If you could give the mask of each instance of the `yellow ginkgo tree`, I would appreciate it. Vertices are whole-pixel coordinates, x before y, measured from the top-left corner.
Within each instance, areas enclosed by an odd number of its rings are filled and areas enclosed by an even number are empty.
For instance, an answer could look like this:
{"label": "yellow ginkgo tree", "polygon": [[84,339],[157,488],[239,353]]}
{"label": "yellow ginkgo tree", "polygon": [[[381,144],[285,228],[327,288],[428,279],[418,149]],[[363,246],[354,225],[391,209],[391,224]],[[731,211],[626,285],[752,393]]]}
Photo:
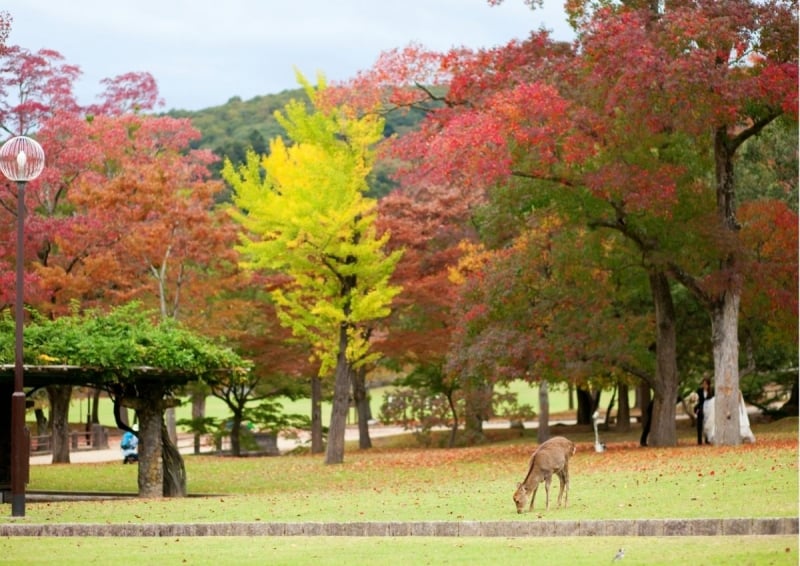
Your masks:
{"label": "yellow ginkgo tree", "polygon": [[375,227],[376,201],[363,196],[368,187],[366,179],[373,162],[374,144],[382,138],[383,120],[374,115],[356,116],[343,106],[325,110],[316,104],[318,95],[327,86],[321,75],[315,88],[298,72],[298,80],[311,101],[311,107],[295,99],[275,115],[286,131],[290,144],[279,137],[271,141],[269,154],[261,156],[251,152],[243,165],[236,167],[227,161],[222,174],[233,189],[232,215],[242,226],[239,248],[245,268],[286,274],[292,283],[272,292],[282,324],[290,328],[295,336],[307,342],[320,362],[320,377],[335,375],[333,404],[325,460],[326,464],[342,463],[344,458],[344,436],[349,400],[351,372],[360,365],[374,360],[368,338],[370,325],[389,314],[392,299],[401,289],[388,283],[401,254],[384,250],[390,234],[377,235]]}

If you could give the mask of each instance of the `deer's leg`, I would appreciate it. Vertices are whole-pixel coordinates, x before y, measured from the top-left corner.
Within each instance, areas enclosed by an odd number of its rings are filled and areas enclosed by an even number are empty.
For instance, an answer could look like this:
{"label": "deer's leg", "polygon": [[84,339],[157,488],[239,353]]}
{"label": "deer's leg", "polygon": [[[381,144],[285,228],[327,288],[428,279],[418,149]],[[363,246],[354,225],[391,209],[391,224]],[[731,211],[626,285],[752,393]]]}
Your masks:
{"label": "deer's leg", "polygon": [[568,493],[569,476],[568,465],[568,461],[564,466],[558,473],[559,478],[560,482],[560,486],[558,499],[558,503],[559,507],[561,506],[562,496],[564,494],[564,506],[567,507]]}
{"label": "deer's leg", "polygon": [[532,490],[531,495],[531,499],[529,508],[529,512],[533,510],[535,497],[538,490],[539,483],[537,481],[536,483]]}
{"label": "deer's leg", "polygon": [[557,473],[559,480],[559,491],[557,503],[559,507],[561,507],[562,501],[562,497],[564,493],[565,485],[564,473],[563,470]]}
{"label": "deer's leg", "polygon": [[549,510],[549,497],[552,474],[547,474],[545,478],[546,501],[546,510]]}

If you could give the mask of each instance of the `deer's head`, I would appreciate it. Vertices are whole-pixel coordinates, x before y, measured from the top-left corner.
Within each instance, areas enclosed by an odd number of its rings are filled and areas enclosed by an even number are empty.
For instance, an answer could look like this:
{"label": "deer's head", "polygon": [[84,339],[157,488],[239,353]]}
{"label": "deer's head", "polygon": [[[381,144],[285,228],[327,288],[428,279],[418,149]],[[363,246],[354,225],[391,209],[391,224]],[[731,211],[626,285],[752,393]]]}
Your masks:
{"label": "deer's head", "polygon": [[528,501],[528,491],[524,484],[520,483],[517,488],[514,494],[513,499],[518,513],[523,513]]}

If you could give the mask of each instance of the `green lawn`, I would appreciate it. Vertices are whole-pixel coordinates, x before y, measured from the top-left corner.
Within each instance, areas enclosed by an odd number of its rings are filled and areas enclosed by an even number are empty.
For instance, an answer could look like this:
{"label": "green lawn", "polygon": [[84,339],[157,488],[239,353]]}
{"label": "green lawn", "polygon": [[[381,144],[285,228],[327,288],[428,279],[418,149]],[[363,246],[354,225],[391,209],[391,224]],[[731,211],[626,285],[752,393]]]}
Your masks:
{"label": "green lawn", "polygon": [[[493,432],[507,439],[479,447],[452,449],[422,449],[412,443],[401,447],[389,447],[399,439],[387,439],[370,451],[360,451],[349,445],[343,466],[325,466],[321,456],[301,455],[239,459],[207,455],[186,457],[189,494],[208,494],[214,497],[143,501],[135,499],[107,504],[85,503],[29,504],[28,517],[32,522],[107,522],[316,521],[517,520],[511,497],[517,483],[523,479],[535,440],[533,431],[526,431],[526,436],[510,438],[511,430]],[[636,442],[609,436],[607,452],[595,453],[590,432],[564,427],[562,433],[578,442],[578,451],[571,461],[570,507],[544,512],[545,490],[539,492],[532,518],[567,519],[696,518],[798,516],[798,462],[797,431],[785,423],[755,426],[758,443],[736,447],[695,446],[691,441],[691,429],[682,429],[683,439],[677,448],[640,448]],[[136,467],[117,463],[32,466],[29,490],[119,491],[136,493]]]}
{"label": "green lawn", "polygon": [[583,537],[579,539],[549,538],[438,538],[416,537],[395,538],[329,537],[284,537],[128,538],[123,541],[111,538],[8,538],[0,541],[1,563],[10,565],[55,564],[62,566],[93,564],[157,565],[190,564],[245,565],[339,566],[345,564],[357,566],[368,565],[392,566],[429,565],[481,565],[526,566],[542,564],[549,566],[593,566],[610,564],[619,547],[625,547],[625,557],[619,564],[634,565],[672,566],[676,564],[711,565],[796,566],[798,562],[798,541],[796,536],[770,537]]}
{"label": "green lawn", "polygon": [[[477,448],[425,449],[417,447],[409,435],[376,440],[374,449],[363,452],[348,444],[344,465],[325,466],[321,456],[302,455],[236,459],[228,457],[192,456],[185,458],[190,494],[205,496],[173,499],[61,502],[27,502],[25,522],[31,524],[97,523],[102,524],[258,522],[479,521],[764,517],[798,517],[798,419],[787,419],[771,424],[753,424],[758,443],[736,447],[695,446],[691,427],[680,427],[680,446],[668,448],[639,448],[636,431],[606,434],[607,452],[593,451],[593,433],[584,427],[560,427],[559,432],[578,442],[579,450],[571,462],[570,507],[544,510],[544,490],[540,490],[533,513],[516,514],[511,497],[517,482],[522,480],[535,442],[534,431],[490,431],[494,442]],[[576,537],[572,538],[458,537],[251,537],[75,538],[13,537],[0,540],[3,564],[81,564],[119,560],[127,564],[205,564],[373,564],[524,564],[573,565],[610,563],[619,545],[627,549],[624,564],[798,564],[797,536],[766,536],[758,537]],[[136,467],[112,463],[103,464],[33,465],[28,490],[136,491]],[[0,505],[0,522],[21,521],[10,517],[10,504]]]}

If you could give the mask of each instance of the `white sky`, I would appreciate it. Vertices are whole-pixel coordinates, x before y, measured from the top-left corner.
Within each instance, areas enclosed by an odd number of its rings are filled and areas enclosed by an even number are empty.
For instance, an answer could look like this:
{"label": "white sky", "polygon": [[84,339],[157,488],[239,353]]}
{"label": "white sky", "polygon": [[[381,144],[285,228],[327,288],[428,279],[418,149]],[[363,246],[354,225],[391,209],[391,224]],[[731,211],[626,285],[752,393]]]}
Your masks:
{"label": "white sky", "polygon": [[522,0],[507,0],[499,7],[492,7],[484,0],[29,0],[4,0],[0,8],[12,14],[13,22],[8,43],[36,51],[44,47],[62,53],[66,63],[78,65],[84,73],[75,89],[82,104],[92,103],[101,89],[99,80],[134,71],[148,71],[156,78],[167,109],[195,110],[220,105],[235,95],[245,99],[296,88],[295,67],[312,81],[319,71],[331,81],[345,80],[374,63],[380,52],[414,42],[439,51],[456,46],[491,47],[527,37],[530,31],[544,27],[560,40],[572,37],[563,13],[561,0],[545,0],[544,9],[531,10]]}

